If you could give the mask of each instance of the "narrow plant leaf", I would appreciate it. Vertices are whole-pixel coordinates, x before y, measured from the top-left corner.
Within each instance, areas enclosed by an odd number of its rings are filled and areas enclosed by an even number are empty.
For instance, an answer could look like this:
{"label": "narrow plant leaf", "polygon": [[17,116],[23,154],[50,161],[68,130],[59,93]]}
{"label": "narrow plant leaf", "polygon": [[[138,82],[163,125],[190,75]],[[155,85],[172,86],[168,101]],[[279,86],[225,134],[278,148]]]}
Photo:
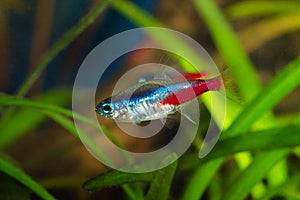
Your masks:
{"label": "narrow plant leaf", "polygon": [[187,165],[182,167],[191,169],[199,165],[214,159],[217,159],[223,157],[227,157],[236,153],[247,151],[254,152],[273,150],[280,149],[288,148],[292,148],[300,146],[300,134],[294,134],[300,132],[300,126],[287,126],[285,127],[275,128],[259,131],[246,133],[244,134],[231,137],[220,140],[213,149],[207,156],[202,159],[196,159],[195,155],[186,159]]}
{"label": "narrow plant leaf", "polygon": [[[52,111],[47,110],[42,112],[55,121],[63,127],[65,128],[76,137],[79,137],[79,133],[80,135],[80,139],[85,142],[84,143],[95,155],[96,156],[103,159],[104,160],[109,163],[111,162],[109,158],[108,158],[100,147],[94,143],[94,141],[90,138],[81,130],[77,129],[74,124],[71,120],[63,116]],[[123,158],[126,159],[128,158]]]}
{"label": "narrow plant leaf", "polygon": [[[300,173],[298,173],[293,175],[286,180],[287,181],[276,187],[270,188],[266,191],[266,193],[258,200],[266,200],[270,199],[277,194],[279,194],[279,196],[282,192],[283,191],[291,185],[295,185],[297,187],[298,184],[300,180]],[[296,198],[295,198],[293,199],[298,199]]]}
{"label": "narrow plant leaf", "polygon": [[133,183],[127,184],[121,186],[124,191],[125,191],[129,198],[136,200],[144,200],[143,183],[141,182],[137,182]]}
{"label": "narrow plant leaf", "polygon": [[201,162],[221,157],[225,157],[235,153],[246,151],[253,151],[251,152],[271,150],[284,148],[300,146],[300,134],[294,134],[300,132],[300,127],[288,126],[289,127],[275,128],[256,132],[252,132],[221,140],[217,144],[207,157],[201,160]]}
{"label": "narrow plant leaf", "polygon": [[[16,110],[15,114],[7,118],[4,115],[4,119],[0,121],[0,125],[2,133],[0,136],[0,148],[4,148],[15,142],[18,139],[28,132],[28,131],[33,129],[37,126],[42,122],[46,120],[45,115],[31,108],[25,107]],[[59,105],[65,105],[69,103],[71,98],[69,91],[63,90],[54,90],[43,94],[35,98],[41,105],[49,103]],[[13,105],[12,99],[8,96],[3,94],[0,98],[0,105]],[[23,100],[17,100],[21,102]]]}
{"label": "narrow plant leaf", "polygon": [[[284,70],[277,75],[251,102],[246,106],[238,117],[234,121],[231,125],[223,134],[227,137],[240,134],[245,132],[250,129],[254,122],[260,118],[264,113],[268,111],[290,92],[293,89],[299,84],[300,80],[298,77],[300,76],[300,57],[287,66]],[[198,199],[202,196],[204,191],[213,175],[219,168],[225,159],[223,157],[219,159],[210,161],[204,165],[200,166],[194,173],[185,191],[184,197],[188,197],[191,195],[187,193],[189,193],[195,189],[198,188],[197,192],[194,196],[194,198],[183,198],[186,199]],[[274,157],[278,156],[272,153],[268,154],[267,153],[263,155]],[[250,173],[246,176],[256,176],[258,175]],[[247,191],[250,191],[254,184],[253,182]],[[279,159],[273,158],[274,163],[276,163]],[[282,155],[277,155],[281,158]],[[263,165],[264,161],[260,164]],[[267,170],[269,168],[263,168]],[[238,186],[235,183],[234,186]]]}
{"label": "narrow plant leaf", "polygon": [[[111,163],[111,161],[109,157],[105,154],[99,146],[95,144],[93,140],[86,135],[88,134],[86,134],[80,130],[76,129],[74,122],[63,116],[62,115],[49,110],[44,110],[43,113],[45,113],[48,117],[52,118],[52,119],[72,133],[75,137],[79,137],[78,133],[79,135],[80,133],[80,138],[89,149],[99,158],[106,161],[106,163]],[[138,197],[140,196],[139,195],[142,191],[141,192],[141,188],[138,184],[134,189],[133,186],[125,185],[121,185],[124,190],[128,195],[129,196],[134,199],[142,199]],[[127,156],[126,154],[122,154],[123,158],[127,161],[130,162],[130,160]],[[110,135],[111,133],[107,130],[106,129],[106,134]],[[79,116],[85,120],[89,119],[85,119],[83,116],[77,115]],[[121,147],[120,143],[119,145],[118,143],[119,147]]]}
{"label": "narrow plant leaf", "polygon": [[[101,127],[96,123],[89,119],[83,116],[76,113],[74,113],[70,110],[55,105],[42,102],[29,100],[25,99],[20,99],[13,96],[2,96],[2,98],[0,98],[0,106],[3,105],[10,105],[23,107],[34,108],[38,110],[33,110],[30,112],[35,112],[40,109],[49,111],[55,114],[55,113],[59,113],[69,117],[73,117],[94,127],[98,129],[101,129],[112,142],[117,145],[121,146],[121,145],[118,141],[114,136],[114,135],[109,132],[105,127]],[[0,138],[1,140],[1,136],[0,134]],[[0,139],[0,143],[1,145],[1,141]],[[42,112],[39,113],[42,114]],[[5,125],[4,122],[3,125]],[[12,135],[8,136],[9,137]]]}
{"label": "narrow plant leaf", "polygon": [[291,123],[296,124],[298,124],[296,125],[300,124],[300,114],[299,114],[293,118],[293,122]]}
{"label": "narrow plant leaf", "polygon": [[23,184],[30,189],[36,194],[42,198],[42,199],[49,200],[55,200],[55,198],[50,194],[42,187],[21,170],[17,167],[12,164],[2,157],[0,155],[0,171],[12,177],[18,181]]}
{"label": "narrow plant leaf", "polygon": [[132,2],[133,1],[123,0],[116,0],[111,2],[111,6],[115,9],[122,14],[131,21],[140,26],[146,26],[163,27],[164,25],[158,21],[149,13],[143,10]]}
{"label": "narrow plant leaf", "polygon": [[[241,113],[233,123],[232,126],[228,130],[229,135],[234,135],[239,133],[239,132],[250,128],[252,124],[256,121],[259,116],[275,105],[286,95],[299,85],[300,81],[299,77],[300,75],[300,58],[298,58],[291,63],[279,74],[267,85],[264,89]],[[227,199],[243,199],[249,192],[255,184],[265,176],[269,172],[270,168],[274,165],[287,154],[290,150],[277,150],[275,155],[274,151],[269,152],[256,156],[251,164],[247,169],[243,171],[236,183],[230,187],[227,191],[226,195]],[[239,191],[241,195],[236,196],[230,193],[230,191]],[[268,165],[265,164],[265,161],[268,161]],[[235,121],[239,119],[239,122]]]}
{"label": "narrow plant leaf", "polygon": [[230,136],[235,135],[239,133],[247,131],[253,124],[255,122],[265,113],[274,107],[278,103],[288,94],[300,84],[300,56],[286,67],[275,77],[271,81],[242,111],[236,118],[231,125],[222,136]]}
{"label": "narrow plant leaf", "polygon": [[[116,0],[111,3],[113,8],[123,15],[129,20],[139,26],[144,27],[167,27],[162,23],[160,22],[151,15],[140,8],[136,5],[130,1],[122,0]],[[170,47],[174,48],[174,44],[176,44],[176,48],[181,50],[181,52],[188,53],[189,57],[198,62],[203,63],[203,61],[196,51],[190,46],[180,38],[176,37],[172,34],[162,34],[160,31],[159,34],[155,34],[154,35],[152,31],[149,35],[151,38],[163,47]],[[217,105],[216,100],[222,103],[218,105],[223,105],[223,95],[220,99],[219,95],[211,94],[207,96],[209,98],[203,98],[202,100],[206,106],[210,111],[216,123],[220,127],[227,126],[229,121],[224,121],[224,114],[223,109],[210,109],[211,102],[211,98],[213,98],[215,103],[213,104]],[[195,72],[195,68],[184,59],[179,59],[179,62],[184,70],[191,73]],[[239,110],[239,108],[237,109],[228,110],[226,115],[226,119],[232,119],[235,115],[235,111],[232,112],[232,110]],[[203,64],[200,64],[197,68],[199,70],[205,69]],[[177,55],[176,59],[178,59]]]}
{"label": "narrow plant leaf", "polygon": [[[213,1],[193,0],[196,8],[199,14],[205,22],[216,45],[220,53],[232,71],[238,86],[244,99],[247,101],[251,99],[261,88],[258,78],[255,72],[251,62],[246,53],[243,49],[237,37],[222,14]],[[247,74],[247,76],[244,75]]]}
{"label": "narrow plant leaf", "polygon": [[153,172],[147,173],[129,173],[113,170],[100,175],[93,178],[87,181],[83,184],[83,188],[86,190],[99,190],[104,188],[111,187],[120,186],[127,183],[140,182],[149,182],[153,179],[154,175],[154,173]]}
{"label": "narrow plant leaf", "polygon": [[[150,188],[146,196],[146,199],[167,199],[169,192],[172,180],[177,167],[177,160],[174,163],[164,168],[157,171],[145,173],[129,173],[113,170],[95,177],[91,179],[84,183],[83,188],[86,190],[97,190],[109,187],[122,186],[129,183],[144,182],[151,182]],[[165,159],[173,159],[173,154]],[[162,161],[167,163],[167,160]]]}
{"label": "narrow plant leaf", "polygon": [[223,200],[242,200],[246,198],[246,197],[257,182],[261,181],[262,178],[266,176],[266,175],[278,161],[282,160],[287,154],[291,150],[287,149],[284,149],[286,150],[274,150],[258,154],[259,155],[255,156],[252,162],[247,168],[246,170],[242,171],[240,175],[234,180],[234,184],[230,184],[230,186],[224,191],[226,191],[223,197]]}
{"label": "narrow plant leaf", "polygon": [[[0,98],[0,105],[11,105],[27,107],[39,109],[43,110],[39,113],[43,113],[47,115],[55,121],[60,124],[72,133],[76,137],[80,134],[80,139],[91,149],[96,156],[100,157],[105,160],[109,163],[111,162],[109,158],[105,155],[102,149],[97,145],[94,142],[90,137],[81,130],[75,128],[74,123],[62,115],[62,114],[67,116],[76,118],[94,127],[105,134],[114,144],[122,148],[121,144],[109,130],[104,127],[99,126],[98,124],[87,118],[81,115],[74,113],[71,111],[58,106],[29,100],[16,98],[11,96],[7,97],[8,96]],[[121,151],[120,153],[125,161],[129,163],[131,162],[130,158],[127,156],[126,152]]]}
{"label": "narrow plant leaf", "polygon": [[[150,188],[147,194],[145,199],[148,200],[155,200],[159,199],[162,200],[166,200],[169,198],[169,194],[172,183],[173,177],[177,168],[177,164],[178,164],[177,160],[165,168],[159,170],[156,172],[152,182],[151,183]],[[175,154],[171,154],[170,156],[166,158],[163,162],[167,162],[168,159],[172,160],[177,159],[177,155]]]}
{"label": "narrow plant leaf", "polygon": [[72,121],[66,117],[65,117],[60,114],[56,113],[52,111],[46,110],[42,111],[42,113],[43,113],[54,120],[55,121],[71,133],[77,138],[79,137],[77,131],[76,127],[74,125],[73,121]]}
{"label": "narrow plant leaf", "polygon": [[[237,33],[241,42],[246,50],[249,52],[252,52],[273,39],[281,36],[288,33],[293,32],[294,32],[300,29],[300,15],[298,11],[297,13],[293,13],[284,15],[277,16],[270,18],[265,19],[258,22],[249,26],[242,30]],[[256,38],[251,36],[256,35]],[[251,38],[251,40],[248,39]]]}
{"label": "narrow plant leaf", "polygon": [[[122,0],[116,0],[111,3],[112,7],[122,14],[129,20],[141,27],[167,27],[162,23],[160,22],[151,15],[140,8],[136,5],[130,1]],[[180,38],[176,37],[176,35],[172,34],[163,34],[160,32],[156,34],[152,32],[149,35],[151,38],[163,47],[169,47],[174,48],[174,44],[176,44],[176,48],[185,53],[185,55],[188,54],[190,58],[200,63],[204,63],[201,57],[197,52],[195,52],[193,48]],[[223,109],[210,109],[211,99],[212,97],[217,106],[216,100],[222,103],[218,105],[223,105],[223,95],[220,99],[220,95],[211,94],[206,98],[202,99],[204,103],[209,109],[215,121],[219,127],[227,126],[227,120],[224,124],[224,114]],[[178,59],[178,55],[176,58],[179,62],[184,70],[190,73],[195,72],[195,67],[197,67],[197,70],[203,70],[206,65],[204,64],[199,64],[199,66],[193,66],[184,59]],[[226,119],[231,119],[235,115],[234,111],[233,114],[230,109],[226,114]]]}
{"label": "narrow plant leaf", "polygon": [[[142,9],[132,2],[127,0],[115,0],[111,2],[112,7],[118,11],[119,13],[123,15],[129,20],[141,27],[152,27],[163,28],[167,26],[160,22],[151,15]],[[163,47],[169,47],[174,48],[174,44],[176,44],[176,48],[187,54],[188,53],[190,58],[191,58],[199,63],[203,63],[202,58],[184,41],[180,38],[173,34],[169,32],[165,34],[163,32],[159,31],[157,35],[154,31],[148,32],[149,36],[155,41]],[[174,57],[180,62],[182,68],[188,72],[195,72],[194,67],[188,62],[184,59],[179,59],[179,55]],[[199,64],[199,66],[196,66],[199,70],[204,69],[205,64]],[[175,56],[172,53],[171,56]]]}
{"label": "narrow plant leaf", "polygon": [[[218,48],[226,62],[231,68],[242,94],[246,101],[250,100],[260,89],[260,85],[258,81],[258,78],[249,59],[239,43],[237,38],[232,30],[213,1],[208,1],[194,0],[194,3],[199,14],[203,19],[205,21]],[[219,160],[208,163],[201,167],[196,170],[183,195],[183,199],[199,199],[203,194],[211,179],[221,165],[224,159],[219,159]],[[247,76],[243,75],[247,74]]]}
{"label": "narrow plant leaf", "polygon": [[219,158],[221,159],[212,160],[214,161],[204,163],[194,171],[192,175],[190,175],[189,181],[187,185],[186,185],[181,199],[184,200],[198,200],[204,194],[205,190],[209,184],[216,172],[222,164],[224,160],[224,158]]}
{"label": "narrow plant leaf", "polygon": [[[267,173],[267,178],[268,184],[270,187],[275,186],[277,186],[283,183],[288,179],[289,169],[288,163],[287,159],[282,159],[281,161],[275,164],[271,170]],[[257,198],[261,197],[264,192],[261,192],[260,195],[254,197]],[[292,147],[288,147],[292,150],[293,149],[296,149],[296,147],[294,148]],[[298,138],[297,140],[299,140]],[[283,149],[285,149],[284,147]]]}
{"label": "narrow plant leaf", "polygon": [[78,36],[92,23],[107,6],[110,1],[111,0],[104,0],[100,2],[100,3],[90,10],[88,14],[84,17],[72,28],[66,33],[55,43],[53,45],[44,55],[41,59],[40,61],[31,75],[27,77],[27,78],[19,89],[17,93],[17,97],[23,97],[40,75],[42,72],[53,59],[56,55],[66,47]]}
{"label": "narrow plant leaf", "polygon": [[[230,68],[234,77],[234,79],[240,91],[242,98],[247,102],[251,100],[257,93],[261,88],[260,81],[259,83],[258,77],[250,60],[248,57],[246,52],[243,48],[234,32],[220,10],[213,1],[209,1],[193,0],[195,7],[199,14],[206,24],[217,48],[223,58],[225,62]],[[251,160],[251,155],[244,155],[241,157],[236,157],[237,162],[242,169],[247,163],[244,162],[247,160]],[[221,116],[219,113],[211,113],[215,120],[216,119]],[[227,112],[229,116],[235,116],[229,109]],[[229,122],[227,121],[224,123],[227,129]],[[231,118],[225,117],[226,121]],[[220,129],[223,127],[219,125]],[[267,117],[271,117],[271,115]]]}
{"label": "narrow plant leaf", "polygon": [[1,132],[2,132],[0,136],[0,148],[2,149],[7,147],[11,145],[20,138],[31,130],[32,130],[42,122],[46,120],[45,116],[43,114],[39,113],[38,113],[33,109],[24,108],[19,110],[21,111],[17,111],[9,120],[2,121],[0,122]]}
{"label": "narrow plant leaf", "polygon": [[229,17],[233,19],[237,19],[253,17],[258,17],[267,16],[272,14],[276,14],[289,13],[293,12],[295,13],[299,11],[300,3],[300,2],[292,0],[279,0],[275,1],[271,0],[263,0],[257,1],[245,0],[247,1],[242,1],[235,3],[227,8],[226,11]]}

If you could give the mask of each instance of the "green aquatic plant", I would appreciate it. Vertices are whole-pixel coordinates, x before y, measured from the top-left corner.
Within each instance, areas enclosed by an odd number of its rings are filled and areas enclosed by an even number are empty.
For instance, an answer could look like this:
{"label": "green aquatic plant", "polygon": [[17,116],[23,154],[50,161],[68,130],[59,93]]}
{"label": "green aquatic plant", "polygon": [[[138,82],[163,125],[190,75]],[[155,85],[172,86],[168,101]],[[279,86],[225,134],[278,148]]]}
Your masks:
{"label": "green aquatic plant", "polygon": [[[297,189],[300,179],[299,171],[292,171],[289,167],[288,155],[294,155],[299,161],[300,155],[299,147],[300,143],[300,110],[286,114],[284,123],[280,122],[281,118],[273,113],[273,108],[300,84],[300,57],[293,59],[264,87],[259,81],[258,74],[254,65],[248,57],[248,52],[253,51],[272,39],[288,32],[299,30],[299,14],[295,11],[298,3],[294,1],[244,1],[233,4],[226,8],[224,12],[212,1],[193,0],[193,4],[199,15],[208,28],[218,52],[232,72],[240,94],[245,103],[244,105],[228,103],[225,126],[220,140],[208,156],[200,160],[196,151],[188,152],[181,158],[167,167],[154,172],[134,174],[112,170],[88,180],[84,180],[80,177],[43,180],[39,183],[25,173],[7,153],[4,148],[12,146],[29,131],[33,129],[46,120],[51,119],[61,125],[77,139],[78,131],[75,127],[72,117],[92,126],[100,128],[101,126],[64,107],[70,104],[71,95],[69,89],[56,89],[49,92],[43,93],[32,99],[25,99],[25,95],[48,65],[51,60],[89,26],[106,7],[110,6],[137,25],[141,27],[151,26],[163,27],[167,26],[129,1],[121,0],[101,1],[96,6],[72,28],[59,39],[45,54],[34,70],[27,78],[15,95],[0,93],[0,104],[1,112],[5,114],[0,121],[1,132],[0,137],[0,172],[21,184],[6,184],[14,190],[26,193],[31,191],[43,199],[56,199],[46,190],[53,185],[73,185],[69,182],[82,182],[84,190],[92,191],[112,187],[122,187],[129,199],[168,199],[172,194],[173,183],[180,182],[185,173],[189,175],[182,180],[185,186],[175,193],[181,199],[221,199],[240,200],[250,196],[254,199],[269,199],[274,196],[279,195],[289,199],[300,199],[300,194]],[[264,17],[240,32],[235,32],[227,21]],[[161,38],[155,35],[150,35],[156,40],[162,42],[164,46],[174,42],[184,51],[194,53],[190,47],[176,38],[167,35]],[[250,46],[244,38],[252,32],[259,33],[266,32],[269,27],[274,27],[275,23],[276,29],[269,34],[255,38],[255,45]],[[220,169],[229,159],[236,164],[236,170],[231,170],[232,177],[222,174]],[[102,157],[107,156],[86,137],[86,142]],[[117,145],[122,146],[107,129],[103,129],[106,135]],[[191,66],[182,61],[183,70],[189,71],[193,70]],[[211,113],[218,125],[219,112]],[[173,154],[161,162],[178,156]],[[209,101],[204,99],[206,105],[209,111]],[[21,198],[25,194],[21,193],[17,197]],[[286,20],[293,21],[285,25]],[[25,186],[28,190],[21,188]]]}

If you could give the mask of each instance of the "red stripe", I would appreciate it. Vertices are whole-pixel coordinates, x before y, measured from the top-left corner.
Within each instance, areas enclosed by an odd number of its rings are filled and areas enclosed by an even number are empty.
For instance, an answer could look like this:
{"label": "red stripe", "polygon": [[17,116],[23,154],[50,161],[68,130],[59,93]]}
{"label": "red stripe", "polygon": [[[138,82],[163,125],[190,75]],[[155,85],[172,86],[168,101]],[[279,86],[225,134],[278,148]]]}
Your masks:
{"label": "red stripe", "polygon": [[177,80],[186,79],[194,79],[192,80],[203,78],[207,75],[206,74],[205,72],[200,72],[202,73],[190,74],[186,74],[182,76],[175,77],[173,78]]}
{"label": "red stripe", "polygon": [[216,78],[205,80],[196,80],[191,82],[191,88],[186,88],[174,93],[170,95],[162,102],[160,103],[165,104],[179,105],[181,104],[189,101],[199,96],[208,91],[213,91],[220,90],[221,86],[222,86],[222,82],[220,76]]}

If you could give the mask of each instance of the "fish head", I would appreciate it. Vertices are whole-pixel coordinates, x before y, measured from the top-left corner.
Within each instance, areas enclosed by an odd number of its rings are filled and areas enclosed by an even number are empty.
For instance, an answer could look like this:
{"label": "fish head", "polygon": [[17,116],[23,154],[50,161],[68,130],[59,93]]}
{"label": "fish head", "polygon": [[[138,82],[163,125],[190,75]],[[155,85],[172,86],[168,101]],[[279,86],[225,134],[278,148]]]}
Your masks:
{"label": "fish head", "polygon": [[101,116],[105,118],[114,118],[115,114],[114,104],[111,102],[111,98],[108,98],[102,101],[96,106],[96,111],[95,109],[96,113],[97,113]]}

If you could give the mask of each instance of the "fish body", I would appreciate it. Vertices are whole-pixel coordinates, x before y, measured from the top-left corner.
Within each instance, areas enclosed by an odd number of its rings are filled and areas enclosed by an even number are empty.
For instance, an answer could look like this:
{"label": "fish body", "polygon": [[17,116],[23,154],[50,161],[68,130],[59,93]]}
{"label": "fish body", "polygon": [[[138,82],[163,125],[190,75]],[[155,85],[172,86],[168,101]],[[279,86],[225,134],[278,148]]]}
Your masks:
{"label": "fish body", "polygon": [[208,91],[215,91],[220,90],[222,83],[221,77],[217,77],[209,79],[195,79],[189,77],[197,77],[192,75],[187,75],[188,79],[155,80],[147,81],[139,83],[122,91],[119,93],[100,102],[96,107],[96,112],[103,117],[128,122],[139,123],[145,121],[160,119],[165,118],[169,115],[179,111],[181,107],[202,94]]}

